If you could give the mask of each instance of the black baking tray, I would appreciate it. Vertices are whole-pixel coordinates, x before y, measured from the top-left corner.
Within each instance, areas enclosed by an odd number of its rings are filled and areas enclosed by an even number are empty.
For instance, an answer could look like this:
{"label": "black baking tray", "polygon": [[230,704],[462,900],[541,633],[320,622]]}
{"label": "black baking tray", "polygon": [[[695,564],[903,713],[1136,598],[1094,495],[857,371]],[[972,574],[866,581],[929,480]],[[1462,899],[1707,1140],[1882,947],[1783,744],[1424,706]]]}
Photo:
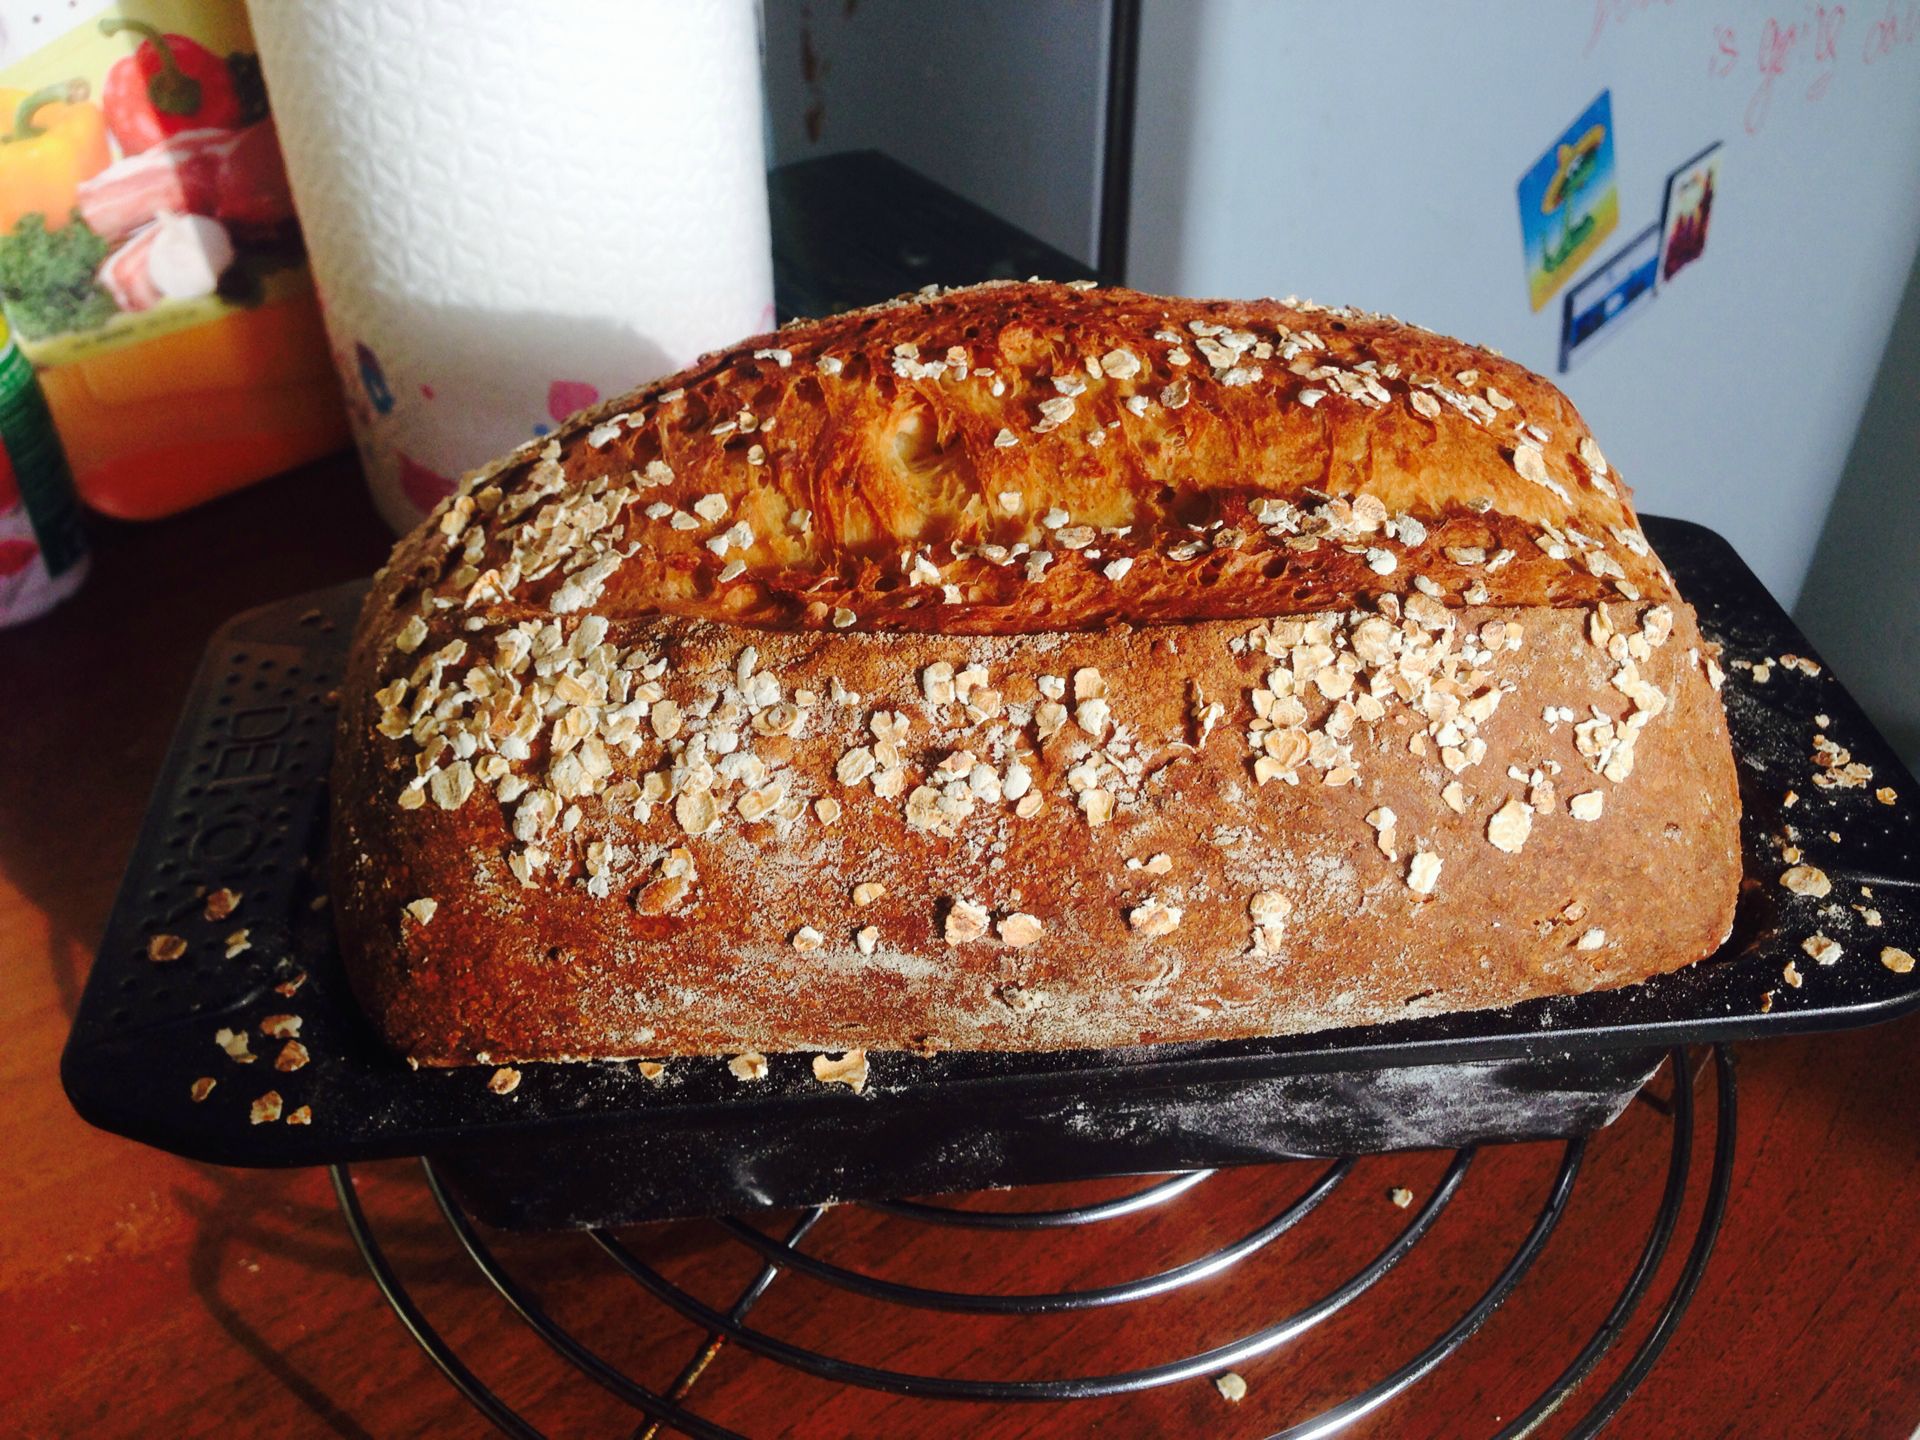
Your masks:
{"label": "black baking tray", "polygon": [[[1814,651],[1724,539],[1695,524],[1649,517],[1645,528],[1727,662],[1726,700],[1742,791],[1745,878],[1732,937],[1712,959],[1629,988],[1375,1026],[1269,1039],[1046,1053],[874,1054],[864,1095],[813,1080],[809,1055],[774,1055],[765,1081],[742,1084],[719,1058],[676,1058],[652,1081],[632,1063],[527,1064],[511,1095],[489,1092],[490,1069],[412,1070],[381,1047],[348,993],[325,904],[325,810],[335,686],[363,586],[345,586],[242,614],[216,634],[203,661],[116,901],[63,1056],[62,1077],[74,1107],[94,1125],[195,1159],[240,1166],[291,1166],[429,1153],[482,1220],[513,1227],[580,1226],[686,1214],[1233,1163],[1582,1134],[1616,1117],[1674,1045],[1841,1028],[1887,1019],[1920,1006],[1920,971],[1896,975],[1877,959],[1883,945],[1920,951],[1920,815],[1905,768],[1828,670],[1812,676],[1776,662]],[[1866,788],[1825,791],[1814,784],[1812,738],[1824,732],[1875,772]],[[310,1064],[277,1073],[261,1019],[297,1013]],[[1832,878],[1826,900],[1792,896],[1776,883],[1790,842]],[[309,1125],[250,1124],[250,1103],[269,1088],[312,1113]],[[213,1041],[220,1027],[251,1031],[255,1063],[236,1064]],[[244,892],[230,919],[206,920],[203,894],[221,886]],[[1840,963],[1820,967],[1801,948],[1818,931],[1844,945]],[[186,938],[187,955],[160,965],[145,953],[156,932]],[[244,925],[251,945],[230,959],[223,939]],[[188,1098],[199,1076],[218,1081],[204,1104]],[[1736,661],[1777,660],[1765,682]],[[300,973],[308,978],[290,999],[273,988]],[[1781,978],[1790,960],[1804,980],[1796,989]]]}

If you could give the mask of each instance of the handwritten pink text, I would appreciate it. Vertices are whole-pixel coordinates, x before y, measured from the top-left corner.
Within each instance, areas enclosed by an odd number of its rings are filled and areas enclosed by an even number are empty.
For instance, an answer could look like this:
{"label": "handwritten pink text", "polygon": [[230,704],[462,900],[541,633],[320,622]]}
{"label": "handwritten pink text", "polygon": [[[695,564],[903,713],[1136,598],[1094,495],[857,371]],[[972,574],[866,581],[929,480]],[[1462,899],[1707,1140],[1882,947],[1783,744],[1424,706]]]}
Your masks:
{"label": "handwritten pink text", "polygon": [[[1741,30],[1727,23],[1713,25],[1706,69],[1713,79],[1727,79],[1749,62],[1758,80],[1743,113],[1744,130],[1755,136],[1765,127],[1778,89],[1796,67],[1807,77],[1802,98],[1812,104],[1827,96],[1841,71],[1844,39],[1850,26],[1847,4],[1808,3],[1794,20],[1769,15],[1756,29]],[[1862,65],[1871,65],[1920,40],[1920,0],[1885,0],[1885,13],[1866,25],[1860,53]]]}

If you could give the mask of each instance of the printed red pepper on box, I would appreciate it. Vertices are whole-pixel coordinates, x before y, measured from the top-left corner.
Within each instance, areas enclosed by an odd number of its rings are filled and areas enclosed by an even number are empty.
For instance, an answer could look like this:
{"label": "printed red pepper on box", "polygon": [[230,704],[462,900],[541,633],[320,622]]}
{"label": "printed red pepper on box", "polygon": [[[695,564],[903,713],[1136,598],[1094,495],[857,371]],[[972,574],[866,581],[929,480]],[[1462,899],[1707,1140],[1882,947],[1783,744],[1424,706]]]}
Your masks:
{"label": "printed red pepper on box", "polygon": [[101,101],[110,128],[125,155],[137,154],[171,136],[192,129],[235,129],[243,122],[243,106],[227,61],[186,36],[164,33],[144,22],[117,16],[100,20],[100,30],[109,36],[128,31],[145,36],[133,54],[120,59],[106,72]]}

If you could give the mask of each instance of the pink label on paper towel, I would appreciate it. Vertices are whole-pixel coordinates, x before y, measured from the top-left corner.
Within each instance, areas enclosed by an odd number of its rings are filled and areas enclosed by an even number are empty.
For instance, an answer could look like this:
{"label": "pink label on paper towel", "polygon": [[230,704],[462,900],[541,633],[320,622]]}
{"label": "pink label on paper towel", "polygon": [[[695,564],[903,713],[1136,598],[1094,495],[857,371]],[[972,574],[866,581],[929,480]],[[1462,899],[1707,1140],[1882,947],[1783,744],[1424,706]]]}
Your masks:
{"label": "pink label on paper towel", "polygon": [[547,397],[548,412],[555,424],[563,422],[576,412],[596,403],[600,397],[600,391],[590,383],[576,380],[554,380],[549,387]]}

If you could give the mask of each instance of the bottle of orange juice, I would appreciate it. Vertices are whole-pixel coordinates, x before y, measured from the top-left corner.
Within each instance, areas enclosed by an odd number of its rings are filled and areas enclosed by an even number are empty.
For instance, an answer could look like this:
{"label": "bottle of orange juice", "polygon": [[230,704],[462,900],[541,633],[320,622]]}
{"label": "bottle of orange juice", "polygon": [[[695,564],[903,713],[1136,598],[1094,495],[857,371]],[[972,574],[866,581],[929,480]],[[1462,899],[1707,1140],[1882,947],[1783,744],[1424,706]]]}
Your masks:
{"label": "bottle of orange juice", "polygon": [[242,0],[141,0],[56,6],[41,0],[0,0],[0,301],[18,342],[37,370],[82,498],[95,509],[125,519],[163,516],[337,448],[348,433]]}

